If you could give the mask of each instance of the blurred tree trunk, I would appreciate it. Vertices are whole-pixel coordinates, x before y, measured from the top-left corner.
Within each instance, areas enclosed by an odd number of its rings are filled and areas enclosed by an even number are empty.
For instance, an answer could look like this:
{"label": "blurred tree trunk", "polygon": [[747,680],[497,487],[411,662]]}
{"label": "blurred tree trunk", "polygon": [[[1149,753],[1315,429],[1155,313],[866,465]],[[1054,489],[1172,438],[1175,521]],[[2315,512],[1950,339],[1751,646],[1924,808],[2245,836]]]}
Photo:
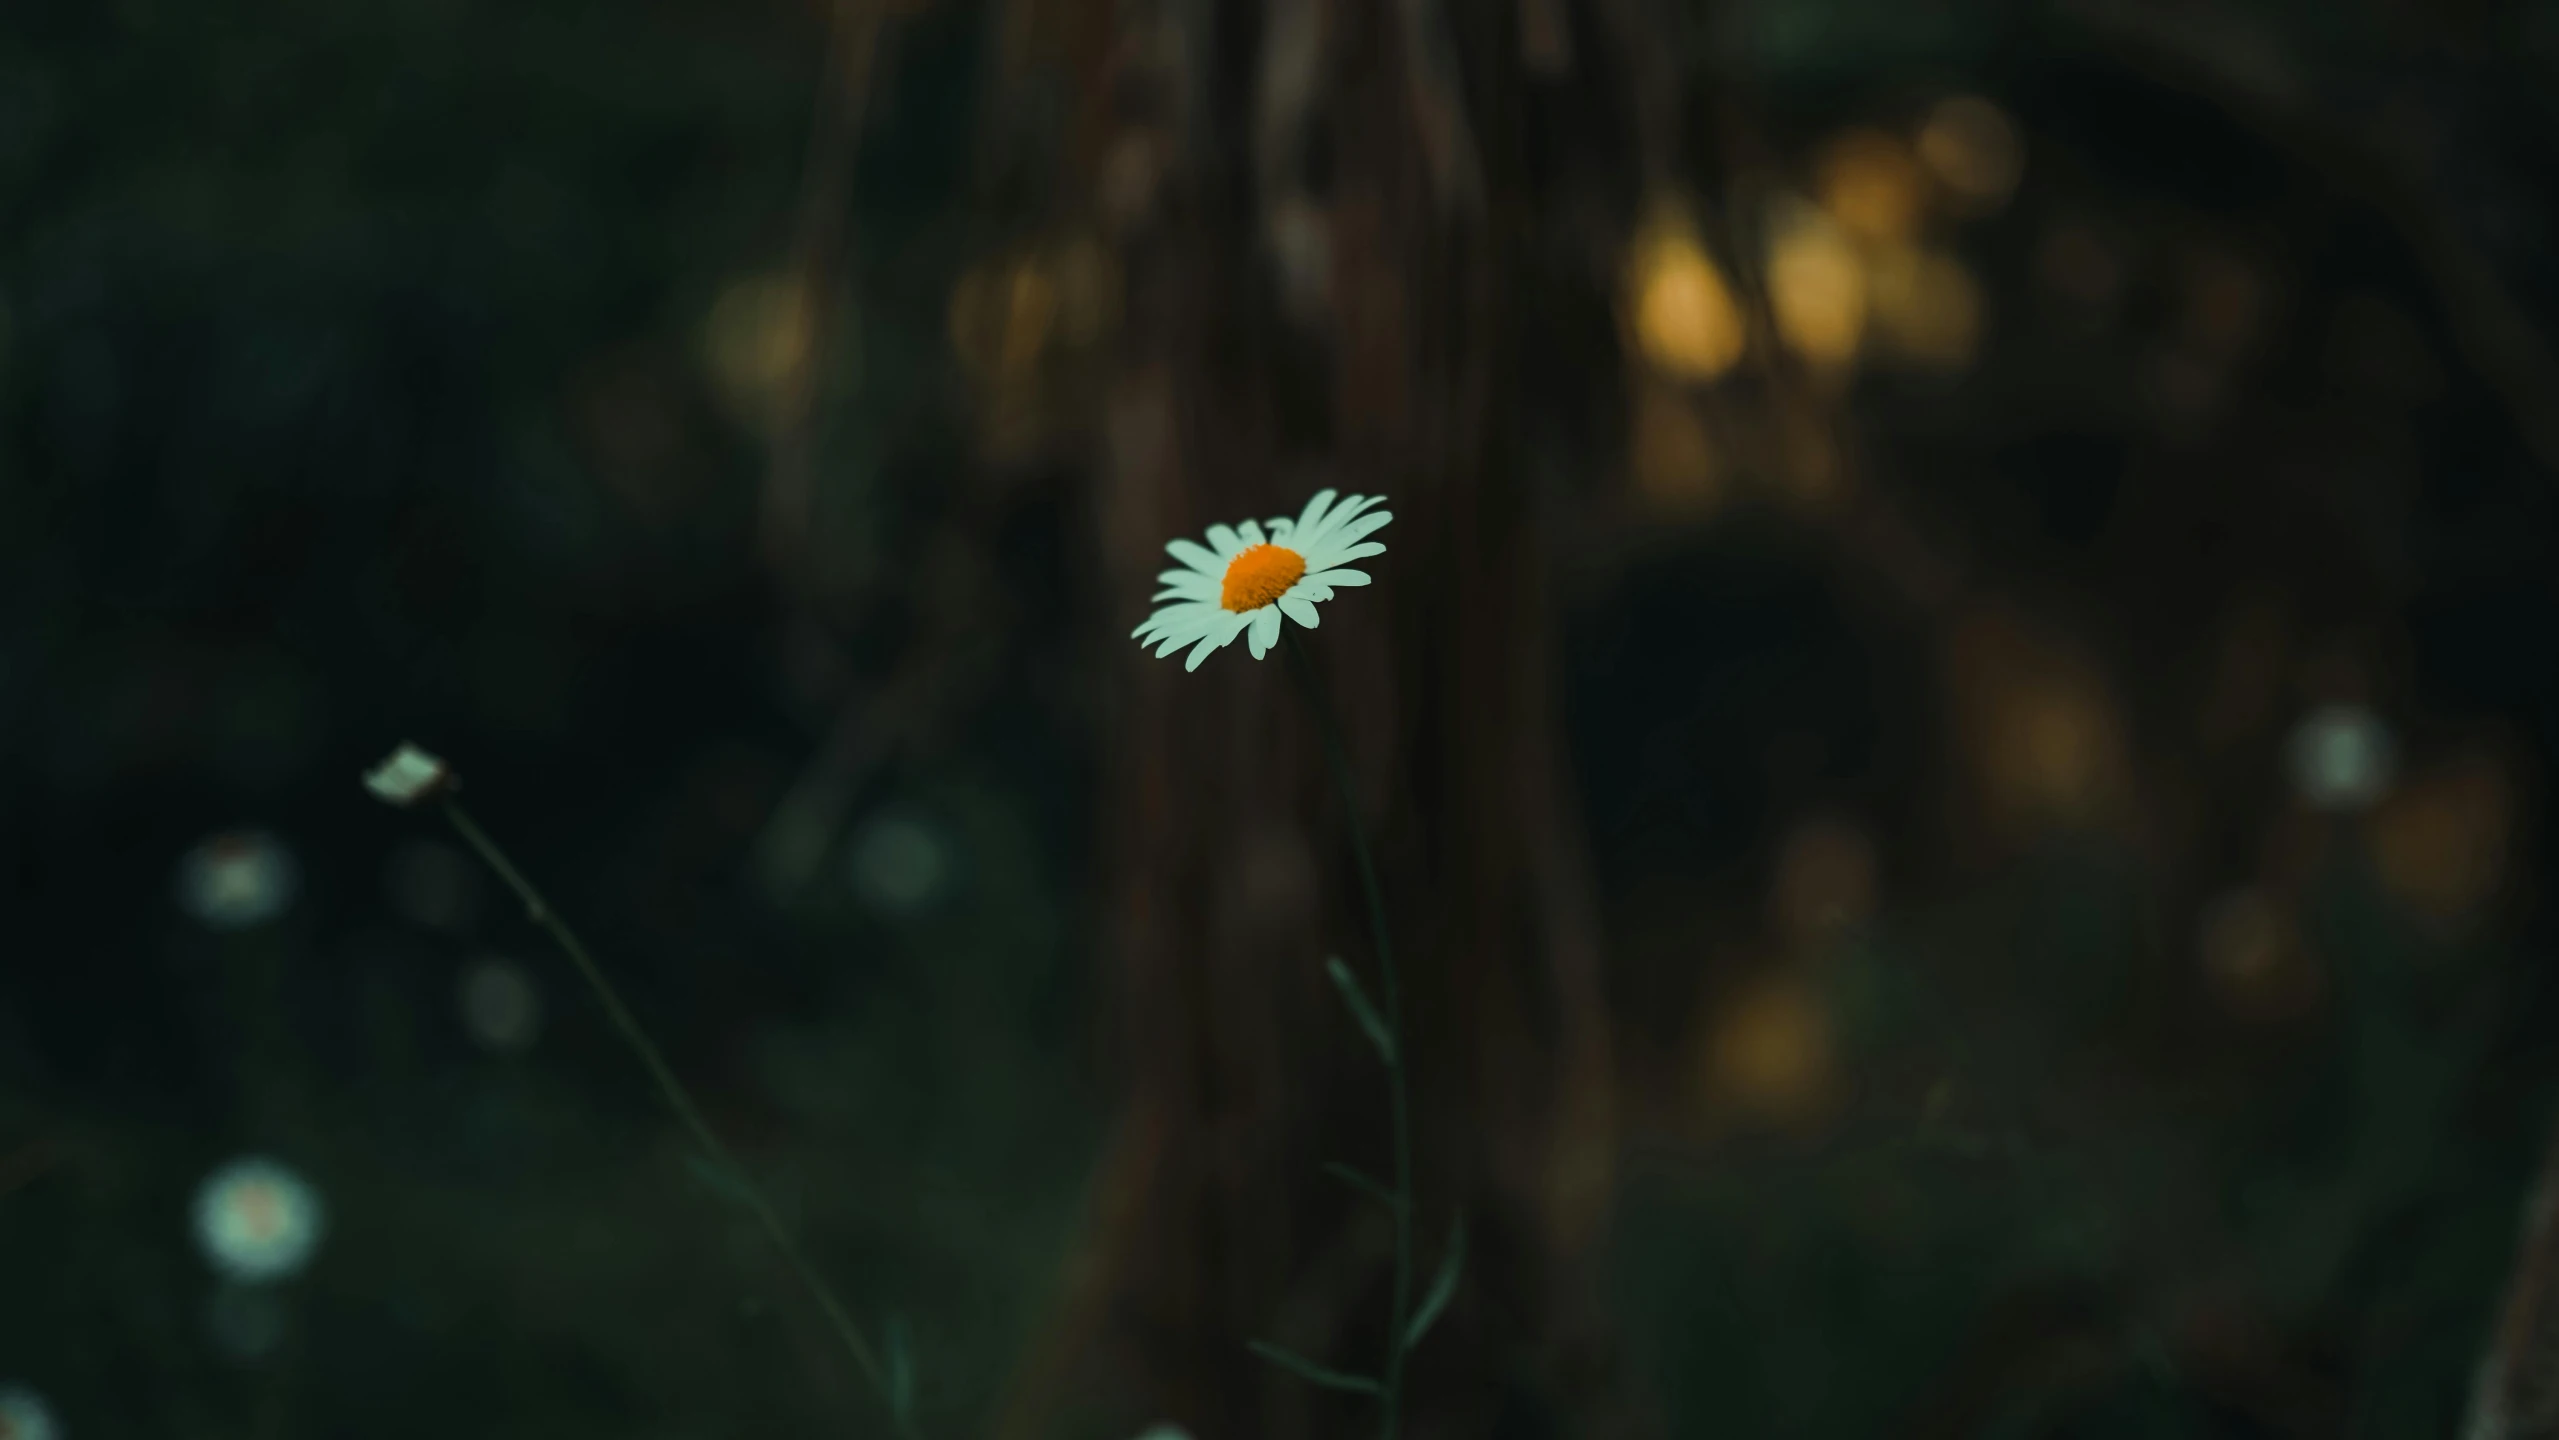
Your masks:
{"label": "blurred tree trunk", "polygon": [[[1373,588],[1345,593],[1307,643],[1340,703],[1403,962],[1417,1097],[1417,1273],[1426,1278],[1460,1206],[1476,1235],[1458,1302],[1414,1362],[1412,1434],[1584,1432],[1607,1372],[1581,1266],[1607,1202],[1615,1143],[1609,1041],[1593,907],[1557,710],[1545,504],[1516,455],[1519,228],[1529,213],[1517,116],[1525,64],[1564,64],[1552,5],[1531,3],[1526,43],[1507,10],[1424,3],[1116,6],[1093,2],[1020,8],[1017,37],[1083,55],[1088,168],[1126,264],[1126,325],[1096,506],[1112,622],[1140,620],[1167,541],[1217,522],[1296,511],[1316,487],[1388,495],[1394,514]],[[1130,645],[1117,660],[1119,707],[1107,729],[1106,938],[1125,1122],[1098,1182],[1086,1264],[1018,1385],[1003,1434],[1050,1434],[1063,1404],[1099,1393],[1110,1424],[1164,1415],[1220,1440],[1364,1430],[1368,1407],[1314,1391],[1249,1355],[1246,1340],[1268,1337],[1343,1368],[1374,1370],[1382,1351],[1389,1276],[1386,1217],[1320,1173],[1327,1158],[1388,1171],[1384,1080],[1323,978],[1327,953],[1374,974],[1345,828],[1310,718],[1280,659],[1257,665],[1239,644],[1189,674]]]}

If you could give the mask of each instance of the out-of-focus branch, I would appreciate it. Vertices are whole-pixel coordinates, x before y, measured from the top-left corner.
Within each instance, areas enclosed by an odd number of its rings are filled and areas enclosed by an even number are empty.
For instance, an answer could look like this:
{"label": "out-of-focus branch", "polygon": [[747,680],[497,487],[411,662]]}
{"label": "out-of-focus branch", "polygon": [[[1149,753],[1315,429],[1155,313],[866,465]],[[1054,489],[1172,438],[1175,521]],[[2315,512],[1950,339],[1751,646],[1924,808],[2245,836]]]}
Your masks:
{"label": "out-of-focus branch", "polygon": [[2559,1131],[2554,1131],[2550,1151],[2525,1209],[2521,1238],[2505,1307],[2475,1381],[2470,1414],[2462,1433],[2464,1440],[2543,1440],[2559,1433]]}
{"label": "out-of-focus branch", "polygon": [[1649,0],[1596,0],[1592,11],[1610,54],[1608,60],[1622,69],[1630,97],[1642,176],[1649,187],[1670,184],[1678,171],[1680,152],[1680,118],[1685,80],[1680,48],[1658,6]]}
{"label": "out-of-focus branch", "polygon": [[926,715],[936,713],[943,679],[930,664],[911,661],[880,689],[858,694],[844,702],[824,742],[784,794],[755,842],[751,869],[768,896],[777,901],[793,900],[812,880],[827,855],[861,786],[890,758]]}
{"label": "out-of-focus branch", "polygon": [[814,491],[817,399],[832,350],[837,309],[835,297],[853,165],[885,22],[884,0],[835,0],[822,85],[814,108],[790,263],[797,300],[806,317],[806,345],[782,398],[773,434],[762,508],[763,546],[769,562],[785,576],[800,577]]}
{"label": "out-of-focus branch", "polygon": [[2064,0],[2059,15],[2102,44],[2108,55],[2161,83],[2198,96],[2337,188],[2369,204],[2393,226],[2427,277],[2465,361],[2498,393],[2521,440],[2546,469],[2559,476],[2559,362],[2492,264],[2460,233],[2441,198],[2384,143],[2375,143],[2318,105],[2265,36],[2246,47],[2231,47],[2209,30],[2198,30],[2183,6],[2171,13],[2120,0]]}
{"label": "out-of-focus branch", "polygon": [[1447,19],[1435,0],[1397,0],[1407,85],[1435,195],[1444,210],[1467,216],[1479,213],[1484,201],[1484,183],[1481,159],[1467,113],[1454,42],[1446,27]]}
{"label": "out-of-focus branch", "polygon": [[1518,20],[1523,68],[1531,75],[1546,80],[1561,79],[1570,74],[1574,61],[1570,21],[1564,0],[1518,0]]}

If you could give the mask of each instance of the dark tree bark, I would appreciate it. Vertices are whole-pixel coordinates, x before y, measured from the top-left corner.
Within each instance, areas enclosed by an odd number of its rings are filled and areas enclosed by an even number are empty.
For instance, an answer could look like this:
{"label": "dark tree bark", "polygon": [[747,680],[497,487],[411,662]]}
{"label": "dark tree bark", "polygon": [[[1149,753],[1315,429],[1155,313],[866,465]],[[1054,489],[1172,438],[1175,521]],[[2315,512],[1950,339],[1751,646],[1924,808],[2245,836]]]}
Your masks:
{"label": "dark tree bark", "polygon": [[[1518,117],[1528,65],[1561,66],[1552,32],[1521,36],[1507,11],[1274,0],[1265,6],[1127,7],[1101,73],[1087,75],[1096,179],[1127,222],[1127,322],[1096,506],[1112,622],[1139,620],[1167,541],[1219,522],[1296,510],[1316,487],[1388,495],[1394,515],[1372,589],[1345,593],[1306,642],[1341,706],[1403,966],[1417,1106],[1417,1271],[1426,1277],[1461,1207],[1475,1234],[1459,1299],[1413,1363],[1408,1434],[1553,1433],[1563,1409],[1586,1418],[1609,1376],[1582,1266],[1608,1202],[1615,1145],[1610,1048],[1593,903],[1553,684],[1552,502],[1521,461],[1517,314],[1529,201]],[[1047,1338],[1019,1380],[1005,1434],[1050,1433],[1068,1396],[1102,1393],[1111,1423],[1161,1413],[1219,1438],[1357,1433],[1365,1407],[1314,1391],[1249,1355],[1244,1342],[1263,1336],[1345,1368],[1373,1370],[1383,1349],[1389,1270],[1386,1217],[1320,1173],[1329,1158],[1387,1171],[1385,1080],[1328,987],[1327,954],[1374,973],[1348,842],[1311,719],[1279,658],[1257,665],[1239,644],[1189,674],[1130,645],[1117,663],[1120,703],[1107,733],[1108,967],[1126,1115],[1098,1185],[1091,1249]],[[1131,194],[1132,155],[1170,156],[1159,192]],[[1021,21],[1091,34],[1071,6]]]}

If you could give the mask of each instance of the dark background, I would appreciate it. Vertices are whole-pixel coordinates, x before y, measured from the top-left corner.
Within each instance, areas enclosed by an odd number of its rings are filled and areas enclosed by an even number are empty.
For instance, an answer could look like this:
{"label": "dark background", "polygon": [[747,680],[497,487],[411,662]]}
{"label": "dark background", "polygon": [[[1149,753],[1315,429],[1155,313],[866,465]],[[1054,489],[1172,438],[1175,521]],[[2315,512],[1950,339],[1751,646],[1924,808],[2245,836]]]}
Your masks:
{"label": "dark background", "polygon": [[[1553,0],[1401,9],[1325,3],[168,3],[12,5],[0,25],[0,1364],[79,1436],[886,1434],[874,1401],[564,962],[434,816],[374,803],[357,777],[402,739],[452,759],[474,812],[566,913],[867,1328],[911,1331],[927,1433],[1104,1437],[1169,1417],[1209,1440],[1339,1432],[1360,1414],[1288,1397],[1241,1349],[1264,1333],[1350,1364],[1383,1301],[1367,1240],[1314,1166],[1379,1153],[1375,1092],[1315,962],[1366,951],[1335,806],[1286,688],[1236,647],[1191,678],[1129,646],[1161,541],[1341,485],[1394,498],[1380,583],[1324,610],[1399,918],[1415,940],[1428,1185],[1484,1217],[1466,1291],[1414,1380],[1416,1434],[1707,1436],[2396,1436],[2453,1434],[2484,1361],[2550,1343],[2499,1307],[2546,1284],[2517,1242],[2559,1075],[2539,834],[2559,732],[2558,5]],[[206,1269],[185,1223],[196,1182],[242,1153],[280,1157],[327,1198],[330,1233],[307,1274],[247,1296]],[[1707,376],[1648,352],[1643,254],[1705,255],[1751,326],[1741,359]],[[1870,289],[1852,360],[1826,369],[1788,327],[1787,196]],[[180,903],[183,856],[238,831],[272,835],[299,875],[280,915],[223,929]],[[2290,736],[2332,704],[2385,726],[2396,760],[2373,804],[2322,809],[2287,768]],[[2021,146],[2019,179],[1967,201],[1912,146],[1947,96],[1985,97]],[[458,995],[495,958],[540,996],[530,1044],[475,1039]],[[1878,276],[1932,256],[1928,295],[1970,319],[1895,346]],[[1585,941],[1597,967],[1583,1000],[1505,1000],[1492,952],[1546,976]],[[1531,926],[1465,909],[1563,876],[1588,892]],[[1431,127],[1455,113],[1477,188],[1451,191]],[[1560,809],[1467,797],[1551,772]],[[1271,56],[1313,32],[1316,80],[1292,90]],[[1855,182],[1910,203],[1857,230]]]}

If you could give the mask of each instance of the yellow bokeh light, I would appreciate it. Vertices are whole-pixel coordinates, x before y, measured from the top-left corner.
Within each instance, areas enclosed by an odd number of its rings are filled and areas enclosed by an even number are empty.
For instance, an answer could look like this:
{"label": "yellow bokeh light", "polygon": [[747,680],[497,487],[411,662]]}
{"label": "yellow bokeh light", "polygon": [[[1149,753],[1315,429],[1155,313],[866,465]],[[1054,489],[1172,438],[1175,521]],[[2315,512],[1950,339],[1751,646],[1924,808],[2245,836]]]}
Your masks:
{"label": "yellow bokeh light", "polygon": [[1634,327],[1640,348],[1649,361],[1668,375],[1687,381],[1709,381],[1725,373],[1741,358],[1744,348],[1744,323],[1731,289],[1686,219],[1670,212],[1638,231],[1629,271]]}
{"label": "yellow bokeh light", "polygon": [[1905,246],[1893,246],[1874,254],[1868,268],[1873,314],[1880,341],[1892,354],[1926,369],[1957,370],[1969,364],[1977,347],[1981,325],[1982,291],[1967,268],[1951,255]]}
{"label": "yellow bokeh light", "polygon": [[1839,817],[1816,817],[1797,822],[1787,833],[1778,853],[1770,894],[1771,918],[1778,933],[1797,949],[1810,949],[1864,923],[1873,913],[1877,887],[1877,859],[1872,839],[1863,827]]}
{"label": "yellow bokeh light", "polygon": [[1105,337],[1117,323],[1122,290],[1120,268],[1113,251],[1092,237],[1080,237],[1061,247],[1056,258],[1057,327],[1068,345],[1087,346]]}
{"label": "yellow bokeh light", "polygon": [[2110,722],[2096,696],[2063,680],[2032,686],[2015,697],[2003,745],[2008,781],[2027,803],[2058,816],[2077,816],[2092,809],[2111,757],[2112,739]]}
{"label": "yellow bokeh light", "polygon": [[2119,816],[2131,788],[2131,766],[2123,722],[2103,675],[2071,646],[2004,609],[1983,611],[1959,623],[1950,646],[1948,678],[1956,708],[1953,718],[1981,785],[1986,817],[2003,838],[2021,838],[2046,828],[2104,824]]}
{"label": "yellow bokeh light", "polygon": [[1699,518],[1715,510],[1723,496],[1713,444],[1692,402],[1672,386],[1654,382],[1635,385],[1630,445],[1632,467],[1638,492],[1651,509],[1684,518]]}
{"label": "yellow bokeh light", "polygon": [[1039,262],[1029,259],[976,269],[963,276],[953,291],[948,320],[952,345],[965,364],[984,380],[1015,376],[1035,362],[1047,346],[1059,317],[1060,301],[1057,283]]}
{"label": "yellow bokeh light", "polygon": [[2226,892],[2203,911],[2198,927],[2197,946],[2207,982],[2216,998],[2230,1011],[2257,1019],[2278,1019],[2297,1012],[2315,999],[2320,979],[2316,967],[2302,945],[2296,926],[2282,898],[2252,886]]}
{"label": "yellow bokeh light", "polygon": [[1842,370],[1855,360],[1862,342],[1868,311],[1866,271],[1856,248],[1841,228],[1818,210],[1796,204],[1783,209],[1772,224],[1767,272],[1769,296],[1778,332],[1792,350],[1819,369]]}
{"label": "yellow bokeh light", "polygon": [[1835,1048],[1832,1018],[1819,993],[1803,978],[1778,977],[1757,985],[1722,1009],[1713,1022],[1703,1059],[1708,1092],[1759,1117],[1780,1120],[1804,1119],[1821,1109],[1830,1092]]}
{"label": "yellow bokeh light", "polygon": [[1006,288],[1006,306],[1001,353],[1004,368],[1014,371],[1025,367],[1035,360],[1046,345],[1058,311],[1057,286],[1040,266],[1027,262],[1013,269]]}
{"label": "yellow bokeh light", "polygon": [[1917,135],[1916,148],[1920,162],[1962,209],[1978,213],[1995,210],[2010,198],[2023,172],[2024,148],[2015,125],[1998,106],[1980,97],[1960,96],[1945,100],[1932,109]]}
{"label": "yellow bokeh light", "polygon": [[2188,260],[2178,326],[2189,347],[2204,356],[2231,356],[2245,348],[2259,332],[2267,307],[2266,287],[2253,266],[2237,255],[2210,247],[2193,253]]}
{"label": "yellow bokeh light", "polygon": [[1895,137],[1879,130],[1855,129],[1838,136],[1825,148],[1818,165],[1818,193],[1823,206],[1840,225],[1858,238],[1879,244],[1905,241],[1916,227],[1922,205],[1923,177],[1908,149]]}
{"label": "yellow bokeh light", "polygon": [[703,339],[705,362],[723,398],[758,420],[769,417],[800,376],[811,355],[816,320],[802,284],[788,275],[765,275],[736,280],[721,291],[706,317]]}
{"label": "yellow bokeh light", "polygon": [[2400,901],[2439,921],[2456,922],[2469,918],[2496,896],[2505,878],[2512,822],[2508,781],[2493,756],[2474,754],[2420,773],[2399,786],[2367,822],[2375,864],[2385,888]]}

